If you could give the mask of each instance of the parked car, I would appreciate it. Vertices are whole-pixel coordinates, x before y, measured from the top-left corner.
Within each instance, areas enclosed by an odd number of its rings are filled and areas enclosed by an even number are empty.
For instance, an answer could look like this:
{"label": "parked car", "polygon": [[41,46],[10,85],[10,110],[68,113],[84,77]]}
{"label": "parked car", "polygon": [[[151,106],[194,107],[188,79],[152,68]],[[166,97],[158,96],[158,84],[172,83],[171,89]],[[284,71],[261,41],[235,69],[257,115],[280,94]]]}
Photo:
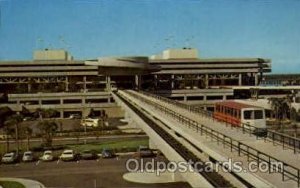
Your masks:
{"label": "parked car", "polygon": [[22,161],[25,162],[29,162],[34,161],[34,157],[33,152],[29,151],[27,151],[23,153]]}
{"label": "parked car", "polygon": [[60,154],[60,159],[64,161],[71,161],[76,160],[77,157],[76,156],[75,152],[73,150],[69,149],[66,150],[65,149],[61,155]]}
{"label": "parked car", "polygon": [[110,158],[115,157],[115,154],[113,150],[111,149],[106,149],[108,148],[102,150],[102,158]]}
{"label": "parked car", "polygon": [[25,117],[24,116],[23,121],[34,121],[36,119],[33,117],[31,117],[27,116],[29,117]]}
{"label": "parked car", "polygon": [[151,149],[149,147],[145,146],[139,146],[138,150],[136,154],[138,157],[151,157],[155,156],[155,155]]}
{"label": "parked car", "polygon": [[10,152],[5,154],[4,154],[1,160],[2,163],[13,163],[17,162],[18,158],[18,156],[16,152]]}
{"label": "parked car", "polygon": [[85,160],[97,159],[96,158],[98,157],[95,151],[91,150],[84,150],[84,151],[80,153],[81,158]]}
{"label": "parked car", "polygon": [[44,151],[44,152],[41,158],[42,161],[53,161],[54,159],[54,158],[53,154],[51,150],[48,150]]}
{"label": "parked car", "polygon": [[72,119],[81,119],[81,115],[79,114],[70,114],[69,118]]}

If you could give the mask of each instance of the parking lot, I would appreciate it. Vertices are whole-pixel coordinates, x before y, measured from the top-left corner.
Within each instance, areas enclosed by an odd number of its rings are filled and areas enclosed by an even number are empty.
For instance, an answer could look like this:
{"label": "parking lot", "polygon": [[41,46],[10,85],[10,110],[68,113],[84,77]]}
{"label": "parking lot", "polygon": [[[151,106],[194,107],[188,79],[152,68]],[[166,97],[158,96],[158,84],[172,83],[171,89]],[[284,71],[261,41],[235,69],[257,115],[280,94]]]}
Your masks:
{"label": "parking lot", "polygon": [[43,162],[39,160],[34,162],[10,164],[0,164],[0,175],[4,177],[14,177],[27,178],[39,181],[47,187],[59,188],[68,187],[75,187],[73,188],[87,187],[91,188],[96,187],[157,187],[191,187],[186,183],[179,183],[157,184],[139,184],[125,181],[122,177],[127,171],[125,167],[126,160],[133,156],[128,155],[124,156],[120,156],[115,158],[105,159],[100,158],[95,160],[82,160],[67,162],[57,160],[50,162]]}

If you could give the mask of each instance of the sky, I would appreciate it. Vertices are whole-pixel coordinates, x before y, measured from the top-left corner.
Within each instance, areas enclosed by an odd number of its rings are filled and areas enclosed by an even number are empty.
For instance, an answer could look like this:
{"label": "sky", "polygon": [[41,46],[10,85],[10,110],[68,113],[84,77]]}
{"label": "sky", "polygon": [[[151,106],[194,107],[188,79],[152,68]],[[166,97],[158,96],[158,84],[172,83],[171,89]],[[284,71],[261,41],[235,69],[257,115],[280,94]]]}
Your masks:
{"label": "sky", "polygon": [[300,73],[300,0],[50,0],[0,0],[1,15],[0,20],[0,60],[32,60],[32,52],[37,49],[67,49],[77,59],[90,59],[108,56],[129,56],[133,55],[148,56],[159,53],[165,49],[172,48],[192,47],[199,49],[199,58],[214,58],[251,57],[270,58],[272,62],[272,73]]}

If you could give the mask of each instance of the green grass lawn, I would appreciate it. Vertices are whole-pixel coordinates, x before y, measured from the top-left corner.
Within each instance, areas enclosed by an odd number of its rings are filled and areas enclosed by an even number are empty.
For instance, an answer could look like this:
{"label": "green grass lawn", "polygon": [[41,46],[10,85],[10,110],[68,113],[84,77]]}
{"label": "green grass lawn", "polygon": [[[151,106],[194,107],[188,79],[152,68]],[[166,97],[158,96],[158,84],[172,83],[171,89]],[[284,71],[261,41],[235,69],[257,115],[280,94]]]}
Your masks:
{"label": "green grass lawn", "polygon": [[120,140],[110,141],[98,143],[88,144],[72,145],[68,145],[67,148],[73,149],[78,152],[80,152],[84,150],[94,150],[100,153],[101,152],[103,148],[108,148],[113,149],[117,152],[136,151],[137,148],[141,145],[148,146],[149,142],[148,139],[133,139],[131,140]]}
{"label": "green grass lawn", "polygon": [[2,186],[4,188],[25,188],[25,186],[20,183],[12,181],[0,181],[0,186]]}

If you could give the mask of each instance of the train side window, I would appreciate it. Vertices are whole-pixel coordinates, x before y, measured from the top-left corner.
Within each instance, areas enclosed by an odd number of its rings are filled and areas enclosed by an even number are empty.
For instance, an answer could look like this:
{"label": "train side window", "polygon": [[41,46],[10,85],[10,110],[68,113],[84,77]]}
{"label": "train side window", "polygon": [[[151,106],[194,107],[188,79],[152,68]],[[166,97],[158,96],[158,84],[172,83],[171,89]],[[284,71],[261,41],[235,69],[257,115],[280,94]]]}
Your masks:
{"label": "train side window", "polygon": [[244,111],[244,112],[243,116],[244,114],[244,119],[249,119],[247,120],[251,119],[251,112],[253,111],[248,110]]}
{"label": "train side window", "polygon": [[236,117],[237,116],[236,109],[233,109],[233,115],[232,113],[233,117]]}

